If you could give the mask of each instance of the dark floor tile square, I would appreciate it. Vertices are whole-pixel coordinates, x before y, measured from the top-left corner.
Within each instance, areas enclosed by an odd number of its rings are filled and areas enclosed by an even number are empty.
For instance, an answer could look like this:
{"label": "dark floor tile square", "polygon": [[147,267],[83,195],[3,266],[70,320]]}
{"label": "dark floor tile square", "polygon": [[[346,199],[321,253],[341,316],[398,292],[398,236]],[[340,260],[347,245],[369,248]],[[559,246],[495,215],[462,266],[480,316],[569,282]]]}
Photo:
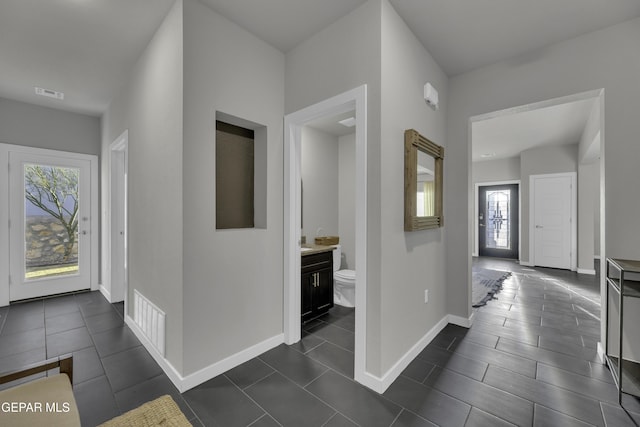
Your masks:
{"label": "dark floor tile square", "polygon": [[124,326],[124,321],[122,317],[114,310],[110,310],[110,311],[85,318],[86,325],[90,333],[94,334],[108,330]]}
{"label": "dark floor tile square", "polygon": [[283,344],[259,356],[261,360],[300,386],[305,386],[325,372],[328,368],[322,365],[297,351]]}
{"label": "dark floor tile square", "polygon": [[335,372],[330,370],[310,384],[305,388],[310,392],[351,420],[362,426],[373,427],[389,427],[401,411],[401,407],[386,398]]}
{"label": "dark floor tile square", "polygon": [[100,359],[94,346],[73,352],[73,368],[74,384],[78,384],[91,379],[104,375],[104,370]]}
{"label": "dark floor tile square", "polygon": [[93,346],[93,342],[86,328],[87,327],[82,327],[46,336],[47,353],[47,357],[53,357],[62,355]]}
{"label": "dark floor tile square", "polygon": [[533,403],[520,397],[445,369],[437,367],[426,380],[425,384],[429,385],[472,406],[503,419],[520,426],[526,426],[531,425],[533,418]]}
{"label": "dark floor tile square", "polygon": [[486,371],[488,364],[485,362],[478,361],[437,347],[429,346],[418,355],[418,358],[435,365],[460,373],[476,380],[481,381]]}
{"label": "dark floor tile square", "polygon": [[353,352],[355,347],[355,334],[351,332],[333,325],[324,323],[308,330],[309,332],[346,350]]}
{"label": "dark floor tile square", "polygon": [[304,354],[315,348],[326,341],[323,339],[306,331],[302,330],[302,336],[301,340],[296,343],[290,345],[290,349],[291,348],[295,349]]}
{"label": "dark floor tile square", "polygon": [[492,366],[489,366],[484,382],[495,387],[512,393],[520,397],[578,419],[600,426],[604,426],[598,402],[585,396],[547,384],[537,380]]}
{"label": "dark floor tile square", "polygon": [[22,353],[42,347],[45,342],[45,332],[44,328],[39,328],[17,333],[0,335],[0,358],[20,353]]}
{"label": "dark floor tile square", "polygon": [[536,379],[541,381],[602,401],[613,403],[617,403],[617,389],[615,385],[607,382],[603,382],[593,378],[577,374],[547,365],[539,363]]}
{"label": "dark floor tile square", "polygon": [[44,313],[41,302],[40,304],[25,303],[25,305],[20,304],[15,306],[10,306],[8,311],[6,313],[6,318],[0,335],[7,335],[38,329],[44,328],[45,324],[44,317]]}
{"label": "dark floor tile square", "polygon": [[640,423],[640,414],[626,412],[623,408],[618,405],[614,405],[606,403],[601,403],[601,408],[607,427],[611,426],[620,427],[637,427]]}
{"label": "dark floor tile square", "polygon": [[276,372],[246,389],[246,393],[283,426],[297,427],[310,426],[322,426],[334,415],[336,411],[308,392],[283,376]]}
{"label": "dark floor tile square", "polygon": [[53,298],[48,298],[44,300],[44,307],[45,317],[47,318],[69,313],[79,311],[75,295],[67,295]]}
{"label": "dark floor tile square", "polygon": [[21,370],[27,365],[47,360],[45,347],[44,346],[37,348],[28,351],[7,356],[0,358],[0,373],[4,373]]}
{"label": "dark floor tile square", "polygon": [[74,385],[74,395],[80,415],[82,426],[96,426],[109,420],[121,414],[118,408],[112,391],[106,376],[102,376],[79,384]]}
{"label": "dark floor tile square", "polygon": [[340,413],[336,413],[323,427],[358,427],[358,425],[353,422]]}
{"label": "dark floor tile square", "polygon": [[394,422],[391,427],[438,427],[437,425],[418,416],[408,411],[403,410]]}
{"label": "dark floor tile square", "polygon": [[112,354],[126,350],[141,345],[135,334],[126,326],[116,328],[107,330],[99,333],[93,334],[93,338],[97,350],[101,358],[103,358]]}
{"label": "dark floor tile square", "polygon": [[[267,413],[260,418],[256,421],[249,426],[251,427],[281,427],[281,425],[270,416]],[[324,427],[328,427],[328,423],[327,425],[323,426]]]}
{"label": "dark floor tile square", "polygon": [[100,291],[89,291],[85,292],[82,292],[75,294],[76,302],[79,307],[83,305],[94,303],[98,303],[107,302],[106,298],[103,295]]}
{"label": "dark floor tile square", "polygon": [[226,372],[225,371],[225,376],[241,389],[245,388],[272,374],[274,370],[258,358],[254,358]]}
{"label": "dark floor tile square", "polygon": [[514,424],[511,423],[476,408],[471,408],[469,416],[465,424],[465,427],[514,427]]}
{"label": "dark floor tile square", "polygon": [[78,328],[85,326],[84,319],[79,311],[72,312],[58,315],[54,317],[46,317],[45,322],[46,334],[49,335]]}
{"label": "dark floor tile square", "polygon": [[113,306],[103,297],[100,299],[96,299],[95,301],[84,304],[77,305],[85,318],[99,314],[106,313],[114,310]]}
{"label": "dark floor tile square", "polygon": [[416,357],[404,370],[401,375],[405,376],[418,382],[423,382],[429,375],[436,365],[429,363],[418,357]]}
{"label": "dark floor tile square", "polygon": [[249,425],[263,416],[266,413],[230,381],[225,376],[218,376],[182,394],[185,400],[195,413],[199,420],[206,426],[244,427]]}
{"label": "dark floor tile square", "polygon": [[491,349],[469,342],[464,342],[456,347],[455,352],[456,353],[473,360],[499,366],[512,371],[531,377],[535,377],[536,367],[536,362],[522,357],[495,349]]}
{"label": "dark floor tile square", "polygon": [[119,408],[123,413],[136,408],[143,404],[158,398],[164,395],[170,395],[184,414],[187,419],[191,419],[196,416],[191,409],[186,403],[182,395],[165,374],[160,375],[139,383],[115,393],[115,398]]}
{"label": "dark floor tile square", "polygon": [[161,369],[144,347],[139,346],[102,358],[102,361],[104,369],[114,392],[117,392],[150,379],[162,373]]}
{"label": "dark floor tile square", "polygon": [[350,378],[354,378],[354,353],[348,351],[329,342],[326,342],[307,353],[307,356],[325,365]]}
{"label": "dark floor tile square", "polygon": [[447,395],[437,390],[401,376],[393,382],[384,395],[385,397],[399,405],[440,426],[463,426],[471,409],[470,405]]}
{"label": "dark floor tile square", "polygon": [[594,424],[587,423],[559,412],[537,404],[535,405],[534,422],[533,427],[559,426],[566,427],[593,427]]}

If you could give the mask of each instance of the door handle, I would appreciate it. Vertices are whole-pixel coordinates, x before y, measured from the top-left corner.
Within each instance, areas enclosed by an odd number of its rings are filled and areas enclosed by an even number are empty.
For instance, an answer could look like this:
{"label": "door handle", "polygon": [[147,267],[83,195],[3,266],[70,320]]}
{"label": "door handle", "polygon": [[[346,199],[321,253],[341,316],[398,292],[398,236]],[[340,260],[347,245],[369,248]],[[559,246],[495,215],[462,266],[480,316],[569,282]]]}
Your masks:
{"label": "door handle", "polygon": [[535,225],[536,229],[541,229],[544,227],[540,225],[536,225],[536,227]]}
{"label": "door handle", "polygon": [[479,224],[480,227],[485,227],[485,224]]}

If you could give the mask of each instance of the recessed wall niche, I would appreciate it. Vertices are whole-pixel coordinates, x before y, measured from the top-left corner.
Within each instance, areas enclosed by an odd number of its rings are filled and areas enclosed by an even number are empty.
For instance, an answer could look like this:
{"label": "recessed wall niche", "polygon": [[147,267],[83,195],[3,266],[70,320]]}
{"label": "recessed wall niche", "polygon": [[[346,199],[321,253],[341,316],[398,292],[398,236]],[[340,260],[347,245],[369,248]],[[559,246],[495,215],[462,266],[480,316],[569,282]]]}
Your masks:
{"label": "recessed wall niche", "polygon": [[251,228],[266,229],[267,220],[266,215],[267,189],[267,130],[266,126],[217,111],[216,116],[215,150],[216,178],[216,229],[242,229]]}

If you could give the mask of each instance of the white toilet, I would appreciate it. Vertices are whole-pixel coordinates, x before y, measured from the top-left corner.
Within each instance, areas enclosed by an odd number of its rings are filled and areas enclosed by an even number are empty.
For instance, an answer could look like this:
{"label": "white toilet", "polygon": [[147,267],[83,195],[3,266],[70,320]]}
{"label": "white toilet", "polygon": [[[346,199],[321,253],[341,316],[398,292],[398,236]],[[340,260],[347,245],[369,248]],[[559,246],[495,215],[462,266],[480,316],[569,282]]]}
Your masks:
{"label": "white toilet", "polygon": [[336,245],[333,254],[334,287],[334,304],[346,307],[355,307],[355,270],[340,270],[341,264],[341,245]]}

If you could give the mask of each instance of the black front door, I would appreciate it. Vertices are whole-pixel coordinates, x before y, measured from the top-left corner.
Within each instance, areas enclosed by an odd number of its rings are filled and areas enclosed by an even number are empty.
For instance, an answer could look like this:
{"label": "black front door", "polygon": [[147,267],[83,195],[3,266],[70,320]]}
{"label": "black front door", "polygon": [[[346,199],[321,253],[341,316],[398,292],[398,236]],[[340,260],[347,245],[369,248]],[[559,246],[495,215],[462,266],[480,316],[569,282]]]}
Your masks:
{"label": "black front door", "polygon": [[519,184],[506,184],[505,185],[479,186],[479,219],[478,223],[479,249],[479,255],[484,256],[517,259],[519,258],[519,225]]}

